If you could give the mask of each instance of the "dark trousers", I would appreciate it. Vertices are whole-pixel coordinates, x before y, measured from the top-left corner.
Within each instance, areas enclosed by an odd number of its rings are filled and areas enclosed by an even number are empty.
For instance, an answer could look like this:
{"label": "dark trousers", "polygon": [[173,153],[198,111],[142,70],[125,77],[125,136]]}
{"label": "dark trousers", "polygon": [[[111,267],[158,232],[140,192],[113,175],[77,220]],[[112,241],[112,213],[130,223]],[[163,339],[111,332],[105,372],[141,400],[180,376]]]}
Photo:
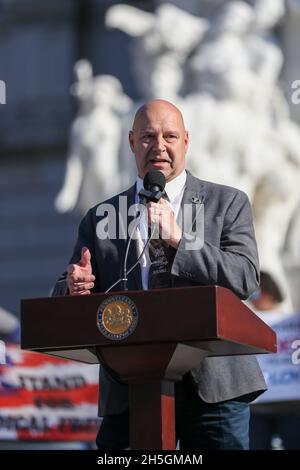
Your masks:
{"label": "dark trousers", "polygon": [[[250,415],[249,404],[242,398],[214,404],[209,404],[202,401],[197,394],[190,380],[185,380],[175,385],[176,438],[179,442],[180,450],[245,450],[249,449],[249,417]],[[104,417],[103,421],[96,440],[97,445],[99,450],[112,450],[129,448],[129,416],[128,411],[118,415]]]}

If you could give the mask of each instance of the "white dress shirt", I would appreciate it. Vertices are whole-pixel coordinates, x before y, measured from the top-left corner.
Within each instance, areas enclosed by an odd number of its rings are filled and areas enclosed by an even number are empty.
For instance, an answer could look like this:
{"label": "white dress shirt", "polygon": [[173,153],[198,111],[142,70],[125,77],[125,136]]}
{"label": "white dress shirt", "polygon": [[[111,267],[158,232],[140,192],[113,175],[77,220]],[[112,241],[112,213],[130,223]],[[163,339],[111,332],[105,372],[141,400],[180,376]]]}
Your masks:
{"label": "white dress shirt", "polygon": [[[176,219],[177,219],[186,183],[186,173],[185,169],[182,173],[169,182],[166,182],[165,191],[169,199],[169,203],[174,213]],[[139,257],[148,238],[148,229],[146,221],[146,217],[141,217],[141,221],[137,229],[137,236],[138,255]],[[148,290],[148,276],[151,262],[149,256],[149,251],[147,247],[140,261],[143,290]],[[138,193],[143,187],[143,180],[139,177],[137,177],[136,184],[136,192],[135,199],[136,205],[139,201]]]}

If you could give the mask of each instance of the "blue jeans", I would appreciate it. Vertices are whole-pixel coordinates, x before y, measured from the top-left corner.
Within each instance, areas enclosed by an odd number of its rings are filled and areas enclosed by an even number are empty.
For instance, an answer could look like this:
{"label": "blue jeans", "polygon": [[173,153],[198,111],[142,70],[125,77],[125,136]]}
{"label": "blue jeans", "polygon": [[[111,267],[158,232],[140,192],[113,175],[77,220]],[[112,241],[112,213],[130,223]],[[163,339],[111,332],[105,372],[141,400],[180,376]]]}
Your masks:
{"label": "blue jeans", "polygon": [[180,450],[249,450],[249,418],[250,414],[249,405],[246,401],[232,400],[220,403],[210,404],[205,403],[199,397],[198,401],[194,400],[183,403],[176,404],[176,436],[180,443]]}
{"label": "blue jeans", "polygon": [[[191,385],[185,385],[184,393],[177,393],[177,383],[175,389],[176,437],[180,445],[180,450],[249,450],[249,421],[250,413],[249,404],[242,396],[241,398],[220,403],[209,404],[202,401],[197,394]],[[111,416],[106,416],[103,421],[96,440],[97,445],[99,450],[109,450],[124,449],[129,447],[129,416],[128,411],[122,414]]]}

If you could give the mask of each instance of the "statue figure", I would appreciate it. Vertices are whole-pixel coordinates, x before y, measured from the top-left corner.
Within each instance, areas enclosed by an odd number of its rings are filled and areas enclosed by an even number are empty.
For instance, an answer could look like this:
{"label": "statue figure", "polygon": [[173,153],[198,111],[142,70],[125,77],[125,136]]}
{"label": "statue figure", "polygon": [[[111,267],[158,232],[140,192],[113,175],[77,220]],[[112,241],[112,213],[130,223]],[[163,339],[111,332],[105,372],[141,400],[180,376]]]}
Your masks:
{"label": "statue figure", "polygon": [[132,6],[119,4],[109,8],[106,15],[106,25],[111,28],[118,28],[135,38],[133,51],[135,74],[137,81],[137,85],[140,89],[141,96],[143,100],[158,98],[170,99],[169,92],[165,86],[158,87],[159,82],[155,77],[161,70],[172,69],[174,83],[177,90],[182,81],[182,67],[187,57],[193,49],[201,40],[208,28],[208,22],[201,18],[196,17],[170,3],[164,3],[158,6],[154,14],[142,11]]}
{"label": "statue figure", "polygon": [[71,129],[69,156],[67,162],[64,184],[55,201],[55,207],[60,212],[72,211],[75,207],[84,213],[88,208],[118,191],[121,185],[118,178],[119,160],[119,154],[122,130],[119,116],[130,108],[132,101],[124,94],[120,81],[114,77],[109,75],[92,76],[86,62],[74,65],[78,81],[72,86],[71,90],[78,99],[79,103],[79,110]]}
{"label": "statue figure", "polygon": [[[191,131],[198,136],[190,147],[190,167],[198,176],[238,187],[246,192],[252,201],[254,210],[254,218],[262,268],[272,273],[281,286],[288,300],[288,286],[282,260],[282,251],[290,219],[299,198],[297,181],[300,168],[298,155],[291,158],[291,140],[286,138],[287,130],[293,127],[288,115],[286,103],[278,86],[278,79],[283,60],[281,51],[270,34],[269,28],[274,26],[282,16],[284,9],[284,0],[255,0],[252,6],[241,1],[235,0],[224,4],[190,63],[196,78],[194,82],[195,92],[186,98],[193,110],[192,124],[199,132]],[[286,311],[292,307],[287,299],[286,304]],[[300,139],[299,128],[293,133]],[[292,154],[297,149],[294,144]]]}

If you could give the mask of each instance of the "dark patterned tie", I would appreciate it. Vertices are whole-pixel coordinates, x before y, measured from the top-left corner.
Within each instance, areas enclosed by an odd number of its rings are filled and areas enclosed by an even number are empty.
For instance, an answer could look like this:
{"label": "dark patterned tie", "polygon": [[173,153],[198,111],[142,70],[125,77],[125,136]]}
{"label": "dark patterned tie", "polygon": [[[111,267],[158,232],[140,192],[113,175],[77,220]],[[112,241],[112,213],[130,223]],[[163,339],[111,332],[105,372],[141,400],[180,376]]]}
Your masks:
{"label": "dark patterned tie", "polygon": [[[151,289],[162,288],[166,288],[171,287],[172,283],[171,268],[175,255],[176,251],[173,247],[169,246],[165,241],[160,238],[152,238],[149,244],[149,256],[151,263],[148,276],[148,288]],[[169,200],[167,194],[163,197],[167,200]]]}
{"label": "dark patterned tie", "polygon": [[148,288],[151,289],[162,288],[166,288],[171,287],[172,283],[171,268],[174,258],[176,250],[172,247],[167,245],[162,239],[152,239],[149,244],[149,257],[151,261],[148,277]]}

